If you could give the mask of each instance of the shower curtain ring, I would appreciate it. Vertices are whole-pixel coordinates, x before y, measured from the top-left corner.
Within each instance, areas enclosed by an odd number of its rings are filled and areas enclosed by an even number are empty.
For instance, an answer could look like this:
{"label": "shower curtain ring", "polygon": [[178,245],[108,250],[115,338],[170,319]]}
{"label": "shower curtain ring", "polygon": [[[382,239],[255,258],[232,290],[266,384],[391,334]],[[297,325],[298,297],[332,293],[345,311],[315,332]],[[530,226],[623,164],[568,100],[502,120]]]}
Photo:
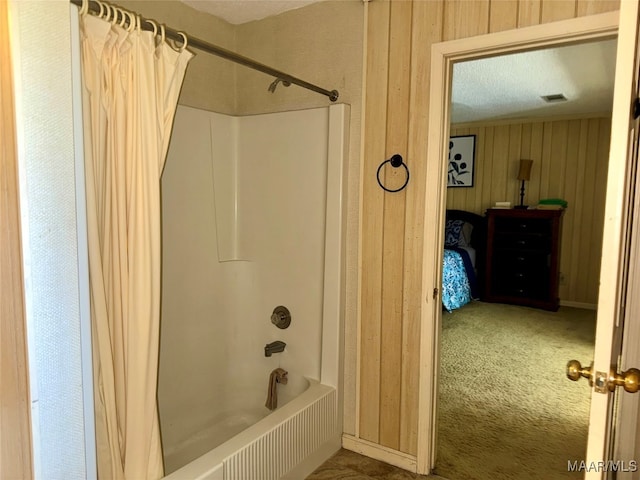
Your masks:
{"label": "shower curtain ring", "polygon": [[82,4],[79,13],[80,16],[84,16],[88,12],[89,6],[89,0],[82,0]]}
{"label": "shower curtain ring", "polygon": [[105,8],[106,14],[104,18],[105,21],[109,22],[111,18],[112,13],[111,6],[105,2]]}
{"label": "shower curtain ring", "polygon": [[129,21],[129,25],[127,29],[128,32],[132,32],[136,27],[137,26],[136,17],[134,13],[129,11],[125,11],[127,15]]}
{"label": "shower curtain ring", "polygon": [[97,3],[100,9],[99,14],[98,12],[98,17],[101,18],[103,17],[104,13],[104,5],[100,0],[96,0]]}
{"label": "shower curtain ring", "polygon": [[114,26],[118,24],[118,19],[120,11],[121,12],[119,8],[115,6],[112,6],[114,15],[111,22]]}
{"label": "shower curtain ring", "polygon": [[154,39],[157,35],[158,31],[158,26],[153,20],[145,19],[144,20],[145,22],[151,24],[153,28],[153,35]]}
{"label": "shower curtain ring", "polygon": [[186,34],[182,32],[178,31],[177,34],[181,36],[183,39],[183,45],[179,48],[179,52],[181,52],[185,50],[188,44],[188,39]]}
{"label": "shower curtain ring", "polygon": [[[116,23],[118,26],[122,27],[124,18],[124,12],[121,8],[117,7],[114,6],[114,10],[115,14],[112,22],[115,27]],[[121,16],[121,20],[119,21],[118,22],[119,15]]]}
{"label": "shower curtain ring", "polygon": [[162,45],[165,41],[165,29],[164,24],[161,24],[160,26],[161,36],[160,41],[160,45]]}
{"label": "shower curtain ring", "polygon": [[127,18],[128,18],[127,13],[124,9],[119,8],[117,9],[121,14],[122,18],[118,25],[122,28],[125,26]]}

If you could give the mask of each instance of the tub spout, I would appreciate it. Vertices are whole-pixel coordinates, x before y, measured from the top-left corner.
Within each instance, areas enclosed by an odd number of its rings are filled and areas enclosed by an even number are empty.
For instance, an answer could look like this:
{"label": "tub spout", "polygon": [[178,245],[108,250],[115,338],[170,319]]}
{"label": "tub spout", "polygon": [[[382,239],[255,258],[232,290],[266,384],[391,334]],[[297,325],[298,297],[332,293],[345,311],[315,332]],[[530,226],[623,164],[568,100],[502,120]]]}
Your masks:
{"label": "tub spout", "polygon": [[265,346],[265,357],[269,357],[273,354],[271,353],[276,353],[283,352],[287,343],[280,341],[275,341],[266,345]]}

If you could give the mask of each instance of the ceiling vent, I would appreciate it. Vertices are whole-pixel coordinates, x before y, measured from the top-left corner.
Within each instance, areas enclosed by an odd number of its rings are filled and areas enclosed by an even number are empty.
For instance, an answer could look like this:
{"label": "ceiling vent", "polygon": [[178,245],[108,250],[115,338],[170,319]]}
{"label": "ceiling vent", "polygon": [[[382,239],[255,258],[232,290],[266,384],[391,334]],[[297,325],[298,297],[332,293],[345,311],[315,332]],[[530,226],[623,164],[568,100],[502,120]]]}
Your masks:
{"label": "ceiling vent", "polygon": [[567,101],[567,98],[561,93],[557,94],[553,94],[541,96],[541,97],[545,102],[552,103],[562,102]]}

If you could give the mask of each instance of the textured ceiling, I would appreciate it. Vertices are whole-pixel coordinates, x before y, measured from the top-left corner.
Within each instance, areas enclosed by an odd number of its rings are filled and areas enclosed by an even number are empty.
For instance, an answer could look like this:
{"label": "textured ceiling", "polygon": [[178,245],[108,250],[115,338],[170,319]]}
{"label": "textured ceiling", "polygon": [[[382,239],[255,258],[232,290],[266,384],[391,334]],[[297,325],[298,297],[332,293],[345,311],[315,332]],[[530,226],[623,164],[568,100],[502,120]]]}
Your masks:
{"label": "textured ceiling", "polygon": [[[575,115],[610,112],[612,107],[616,44],[616,39],[506,55],[459,63],[454,65],[452,96],[453,105],[451,119],[453,123],[459,123],[486,120]],[[233,24],[240,24],[261,19],[314,3],[320,0],[180,0],[184,3],[200,11],[214,15]],[[540,96],[563,93],[568,101],[560,103],[546,103]]]}
{"label": "textured ceiling", "polygon": [[[482,120],[611,112],[612,106],[615,65],[616,39],[507,55],[459,63],[454,65],[452,96],[452,123],[470,122]],[[568,99],[565,103],[546,103],[540,96],[561,93]]]}
{"label": "textured ceiling", "polygon": [[320,0],[180,0],[184,3],[200,11],[211,14],[223,19],[232,24],[240,24],[269,17],[289,10],[296,9]]}

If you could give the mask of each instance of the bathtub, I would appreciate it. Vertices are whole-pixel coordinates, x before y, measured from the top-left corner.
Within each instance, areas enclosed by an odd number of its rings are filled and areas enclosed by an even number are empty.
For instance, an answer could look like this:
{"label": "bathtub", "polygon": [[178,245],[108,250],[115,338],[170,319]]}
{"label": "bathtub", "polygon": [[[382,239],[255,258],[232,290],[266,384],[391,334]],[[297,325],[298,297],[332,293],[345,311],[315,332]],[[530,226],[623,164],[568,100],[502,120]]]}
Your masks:
{"label": "bathtub", "polygon": [[[340,433],[338,425],[338,410],[336,390],[315,380],[290,374],[288,385],[278,385],[278,408],[271,412],[264,406],[265,390],[256,391],[249,395],[255,401],[249,405],[244,401],[239,402],[240,409],[228,412],[216,422],[199,431],[177,447],[165,452],[166,469],[170,470],[172,465],[181,464],[201,452],[206,452],[165,477],[166,480],[275,480],[283,478],[303,478],[325,459],[340,448]],[[238,399],[247,399],[246,395],[239,394]]]}

